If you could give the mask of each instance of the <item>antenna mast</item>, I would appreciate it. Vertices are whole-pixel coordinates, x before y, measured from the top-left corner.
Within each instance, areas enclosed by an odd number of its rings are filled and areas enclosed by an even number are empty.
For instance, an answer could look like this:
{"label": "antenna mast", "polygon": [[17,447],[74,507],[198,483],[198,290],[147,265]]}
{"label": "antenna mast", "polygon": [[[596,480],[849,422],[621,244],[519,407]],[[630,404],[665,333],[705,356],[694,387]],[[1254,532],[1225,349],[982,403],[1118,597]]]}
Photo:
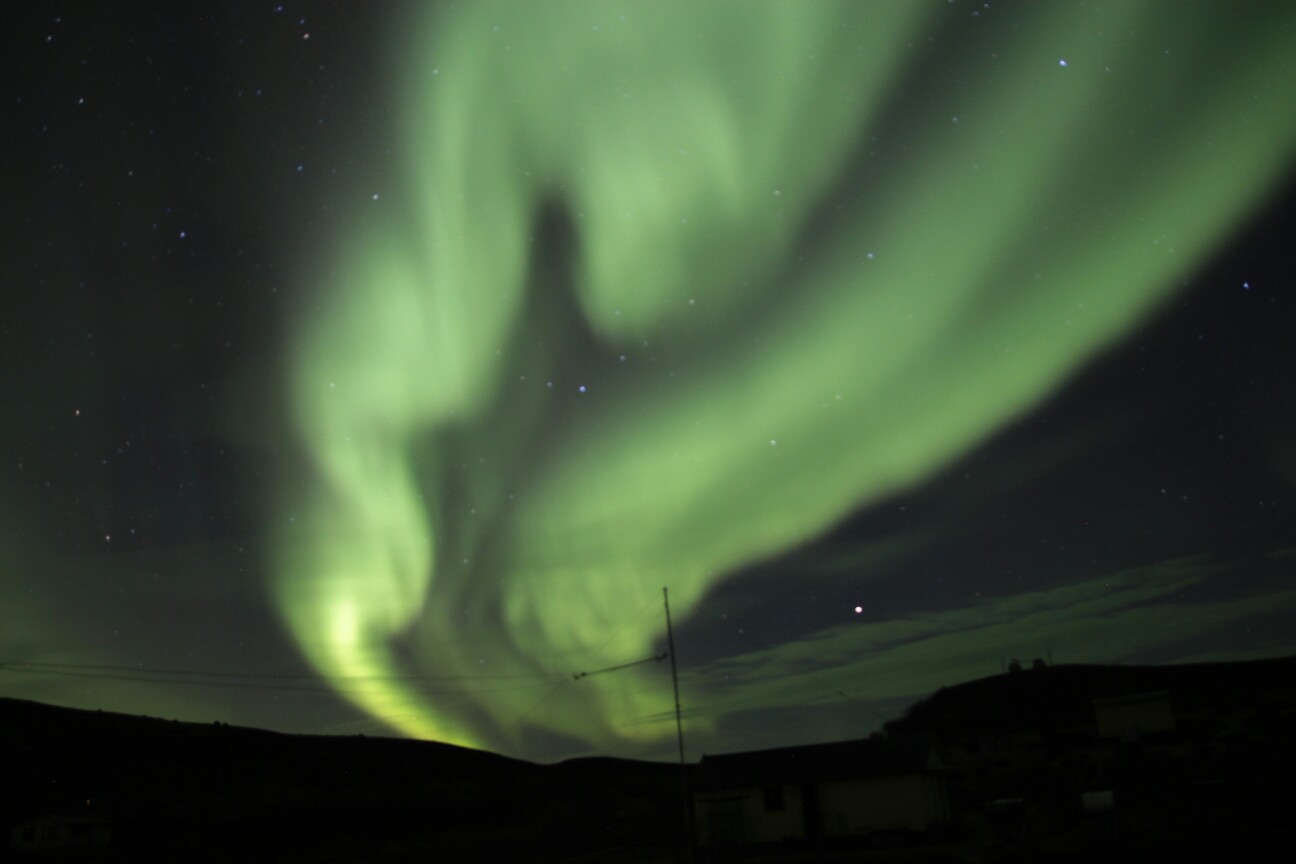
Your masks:
{"label": "antenna mast", "polygon": [[682,805],[684,810],[684,818],[686,861],[692,861],[692,822],[688,788],[688,781],[685,759],[676,657],[670,613],[668,589],[663,586],[663,595],[668,637],[668,649],[670,660],[674,695],[681,782]]}

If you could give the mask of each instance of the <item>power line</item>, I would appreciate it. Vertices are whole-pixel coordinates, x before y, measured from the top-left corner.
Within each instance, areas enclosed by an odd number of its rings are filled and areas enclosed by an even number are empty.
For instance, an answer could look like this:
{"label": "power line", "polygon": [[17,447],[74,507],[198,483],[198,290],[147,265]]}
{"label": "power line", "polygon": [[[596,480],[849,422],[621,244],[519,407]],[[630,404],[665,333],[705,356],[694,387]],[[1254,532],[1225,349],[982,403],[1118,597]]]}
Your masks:
{"label": "power line", "polygon": [[[100,680],[111,680],[151,684],[164,684],[250,690],[266,690],[300,692],[336,695],[360,695],[381,692],[372,688],[362,689],[339,687],[268,683],[260,681],[218,680],[201,677],[194,678],[174,677],[152,674],[134,674],[112,671],[81,671],[65,668],[31,668],[26,664],[0,662],[0,672],[18,673]],[[438,696],[475,696],[537,689],[548,682],[538,681],[527,685],[465,689],[411,688],[417,694]],[[387,679],[376,678],[366,679],[353,678],[352,680],[371,680],[377,683]],[[284,676],[302,681],[305,676]],[[234,673],[221,673],[224,679]]]}
{"label": "power line", "polygon": [[[508,724],[500,727],[499,731],[486,747],[492,751],[506,738],[510,735],[533,713],[564,687],[571,684],[573,680],[565,676],[555,686]],[[653,599],[645,602],[635,614],[626,619],[625,623],[604,643],[586,654],[581,665],[585,665],[588,660],[599,655],[616,641],[622,637],[632,624],[636,623],[649,607],[655,603]]]}
{"label": "power line", "polygon": [[[710,720],[723,730],[756,743],[760,749],[773,749],[778,746],[769,740],[743,730],[721,719],[721,714],[699,708],[694,702],[690,702],[689,707],[683,709],[683,718],[691,720],[697,718]],[[617,725],[623,728],[663,724],[674,720],[674,710],[666,710],[636,717]]]}
{"label": "power line", "polygon": [[[95,671],[129,673],[144,675],[172,675],[221,678],[311,681],[320,679],[318,674],[289,674],[237,671],[218,671],[158,668],[122,665],[62,663],[34,661],[0,661],[0,667],[24,667],[31,671],[54,670],[91,670]],[[327,680],[338,681],[463,681],[537,679],[555,680],[564,676],[559,673],[520,673],[516,674],[482,675],[388,675],[332,676]]]}
{"label": "power line", "polygon": [[[804,668],[798,668],[789,672],[786,677],[799,677],[804,676],[841,699],[863,709],[873,716],[878,722],[886,722],[886,718],[875,708],[870,704],[852,696],[818,675]],[[776,652],[775,648],[751,636],[739,629],[736,634],[758,649],[769,652]],[[691,674],[705,680],[707,673],[698,667],[685,672],[686,677]]]}
{"label": "power line", "polygon": [[585,672],[578,672],[573,674],[573,680],[578,680],[599,674],[616,671],[641,665],[654,662],[660,662],[668,657],[668,651],[657,655],[639,660]]}

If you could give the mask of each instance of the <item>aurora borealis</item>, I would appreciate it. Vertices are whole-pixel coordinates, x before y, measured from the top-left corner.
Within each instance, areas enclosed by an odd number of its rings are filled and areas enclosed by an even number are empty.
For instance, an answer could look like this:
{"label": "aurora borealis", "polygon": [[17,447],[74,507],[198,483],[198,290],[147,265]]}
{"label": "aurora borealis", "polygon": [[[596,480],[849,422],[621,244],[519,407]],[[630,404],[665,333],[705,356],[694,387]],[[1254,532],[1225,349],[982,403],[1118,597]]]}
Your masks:
{"label": "aurora borealis", "polygon": [[[53,156],[59,196],[24,178],[24,201],[48,203],[19,232],[36,261],[6,270],[30,292],[4,334],[45,365],[5,372],[22,409],[4,425],[16,452],[0,505],[12,530],[0,557],[5,694],[320,731],[361,729],[445,740],[541,759],[589,752],[663,756],[674,743],[661,664],[574,679],[572,674],[651,657],[665,644],[660,591],[669,585],[678,631],[686,732],[693,753],[861,734],[933,688],[999,671],[1002,656],[1054,654],[1058,662],[1167,662],[1291,653],[1293,529],[1292,270],[1282,227],[1296,146],[1296,12],[1281,3],[940,3],[446,3],[365,10],[323,3],[161,14],[92,37],[129,43],[98,120],[26,118],[34,161],[50,129],[91,153],[97,125],[150,141],[168,123],[127,74],[131,61],[186,41],[237,46],[164,62],[153,86],[198,118],[199,157],[175,146],[140,160],[124,142],[98,158]],[[86,9],[21,27],[34,65]],[[78,170],[98,192],[78,208]]]}

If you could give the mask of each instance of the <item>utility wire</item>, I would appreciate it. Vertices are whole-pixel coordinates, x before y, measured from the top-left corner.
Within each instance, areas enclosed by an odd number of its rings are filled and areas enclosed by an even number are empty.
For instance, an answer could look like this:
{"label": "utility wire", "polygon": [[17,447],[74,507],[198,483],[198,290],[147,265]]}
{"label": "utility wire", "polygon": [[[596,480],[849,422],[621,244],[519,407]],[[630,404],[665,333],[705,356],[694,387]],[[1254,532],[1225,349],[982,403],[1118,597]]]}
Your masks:
{"label": "utility wire", "polygon": [[[682,712],[685,719],[703,718],[709,720],[725,731],[758,744],[760,749],[775,749],[780,746],[766,739],[740,729],[721,719],[721,715],[701,709],[693,703]],[[631,728],[641,726],[649,726],[674,721],[674,712],[670,710],[637,716],[620,724],[620,728]]]}
{"label": "utility wire", "polygon": [[[298,684],[281,684],[231,680],[213,680],[201,678],[166,677],[158,675],[138,675],[109,671],[79,671],[63,668],[29,668],[27,664],[0,663],[0,672],[20,673],[102,680],[112,680],[154,684],[167,684],[236,689],[287,691],[329,694],[357,695],[378,692],[372,689],[362,689],[310,686]],[[539,681],[529,685],[494,687],[482,689],[443,689],[413,688],[415,692],[425,695],[449,696],[454,695],[481,695],[537,689],[546,682]],[[349,679],[352,680],[369,680],[377,682],[390,679]],[[305,676],[285,676],[302,680]]]}
{"label": "utility wire", "polygon": [[[220,678],[318,681],[319,675],[293,674],[235,671],[214,671],[156,668],[120,665],[60,663],[33,661],[0,661],[0,667],[20,667],[35,672],[46,670],[87,670],[109,672],[132,673],[142,675],[171,675]],[[336,676],[329,679],[336,681],[461,681],[538,679],[555,680],[564,676],[559,673],[521,673],[493,675],[402,675]]]}
{"label": "utility wire", "polygon": [[[830,682],[811,672],[807,669],[795,669],[788,673],[787,677],[805,677],[842,699],[867,711],[879,722],[887,722],[885,718],[871,705],[845,692]],[[766,651],[772,652],[777,650],[770,645],[748,635],[741,628],[736,634],[754,647]],[[696,668],[685,674],[687,678],[689,673],[705,681],[706,674],[703,670]]]}
{"label": "utility wire", "polygon": [[[501,727],[498,733],[486,747],[493,751],[504,739],[510,735],[532,714],[564,687],[572,683],[572,679],[565,677],[509,724]],[[655,605],[655,597],[651,600],[646,601],[636,613],[628,618],[624,624],[602,645],[586,654],[581,665],[585,665],[591,658],[601,655],[603,651],[623,636],[627,629],[638,620],[651,605]]]}
{"label": "utility wire", "polygon": [[664,660],[669,656],[667,652],[650,657],[613,666],[586,672],[578,672],[573,674],[573,680],[578,680],[599,674],[616,671],[637,666]]}

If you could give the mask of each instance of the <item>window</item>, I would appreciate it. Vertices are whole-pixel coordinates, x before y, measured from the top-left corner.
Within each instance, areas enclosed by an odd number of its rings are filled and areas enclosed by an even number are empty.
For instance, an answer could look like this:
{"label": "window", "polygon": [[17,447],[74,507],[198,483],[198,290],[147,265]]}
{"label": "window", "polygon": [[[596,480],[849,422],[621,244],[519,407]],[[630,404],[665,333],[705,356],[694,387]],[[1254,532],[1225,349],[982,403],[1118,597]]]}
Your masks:
{"label": "window", "polygon": [[764,787],[764,807],[767,812],[782,811],[786,808],[784,790],[782,786]]}

